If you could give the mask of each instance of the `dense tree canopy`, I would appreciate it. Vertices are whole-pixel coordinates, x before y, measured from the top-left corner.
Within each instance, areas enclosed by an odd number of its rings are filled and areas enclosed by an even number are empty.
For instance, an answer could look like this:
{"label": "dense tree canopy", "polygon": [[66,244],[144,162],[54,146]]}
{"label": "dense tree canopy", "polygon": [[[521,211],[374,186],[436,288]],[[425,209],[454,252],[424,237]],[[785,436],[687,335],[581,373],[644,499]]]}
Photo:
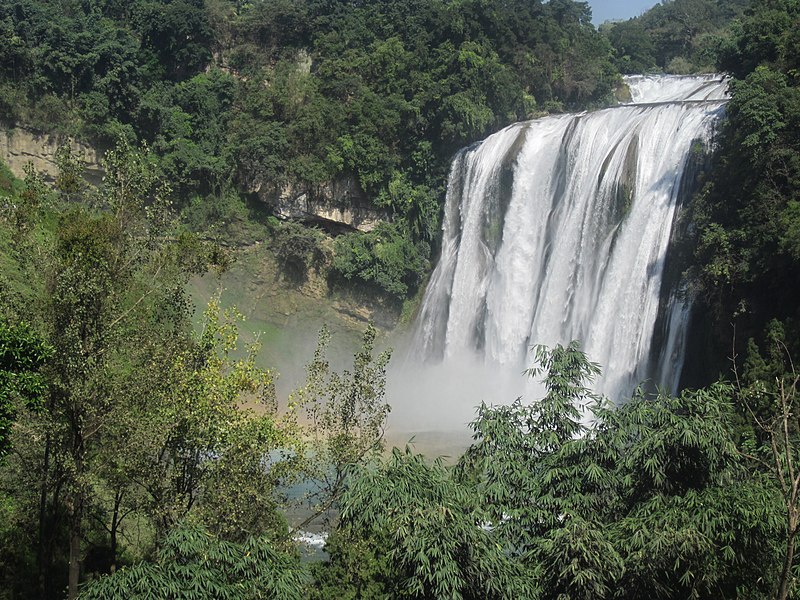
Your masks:
{"label": "dense tree canopy", "polygon": [[713,71],[716,67],[721,48],[729,41],[731,22],[738,17],[749,4],[748,0],[719,1],[711,0],[665,0],[639,16],[625,21],[604,24],[601,29],[614,48],[615,64],[621,72],[625,74],[663,71],[680,74]]}
{"label": "dense tree canopy", "polygon": [[[330,0],[132,0],[6,0],[0,7],[0,121],[85,137],[106,149],[104,183],[88,188],[68,144],[56,156],[59,172],[51,186],[29,167],[22,182],[0,164],[0,598],[131,598],[159,596],[182,598],[784,598],[798,597],[796,541],[800,526],[800,425],[796,412],[800,329],[800,146],[800,10],[795,0],[666,0],[640,17],[593,30],[588,4],[566,0],[387,0],[374,3]],[[213,221],[249,221],[243,195],[293,190],[312,195],[334,179],[347,180],[385,220],[368,233],[348,232],[331,241],[319,230],[269,221],[262,229],[283,273],[299,286],[310,270],[329,264],[329,285],[363,287],[399,303],[422,285],[436,246],[446,170],[452,152],[518,119],[606,103],[621,71],[690,72],[714,67],[731,74],[731,97],[707,184],[685,209],[697,242],[690,267],[697,331],[711,342],[692,344],[706,369],[695,377],[706,386],[672,395],[637,391],[623,406],[612,406],[591,389],[599,369],[574,344],[538,349],[530,375],[542,380],[542,398],[492,398],[477,409],[470,448],[450,466],[407,450],[381,454],[389,405],[385,385],[389,352],[375,352],[377,332],[370,326],[350,368],[337,373],[326,356],[327,331],[307,368],[307,381],[279,412],[273,372],[256,367],[256,348],[239,344],[236,309],[223,309],[216,297],[194,324],[185,286],[190,275],[227,268],[230,251],[195,233]],[[324,560],[304,567],[287,524],[291,494],[314,503],[298,521],[306,524],[325,513],[331,527]]]}
{"label": "dense tree canopy", "polygon": [[753,336],[764,342],[768,324],[776,318],[786,330],[786,345],[796,354],[800,299],[795,285],[785,285],[800,278],[798,191],[800,184],[800,90],[796,71],[800,14],[796,3],[764,1],[755,3],[733,30],[732,38],[723,50],[721,65],[735,76],[730,85],[732,97],[728,107],[715,164],[705,188],[693,204],[693,218],[699,237],[696,253],[695,280],[703,305],[720,326],[715,336],[717,345],[711,352],[720,355],[731,355],[731,348],[742,359],[747,355],[747,340]]}
{"label": "dense tree canopy", "polygon": [[[211,302],[200,334],[193,334],[185,287],[189,275],[218,262],[218,250],[178,230],[165,202],[166,190],[155,177],[148,152],[122,144],[106,154],[106,181],[99,191],[84,188],[63,170],[52,193],[33,176],[4,209],[0,223],[3,239],[15,235],[16,250],[3,248],[8,277],[2,283],[3,310],[12,318],[28,318],[35,326],[2,323],[2,438],[4,455],[0,468],[0,492],[5,514],[2,538],[16,533],[16,542],[2,547],[3,561],[15,570],[2,575],[10,595],[59,597],[68,583],[69,597],[75,597],[84,568],[94,571],[115,570],[133,526],[151,538],[139,551],[163,538],[177,523],[190,516],[224,539],[239,542],[252,530],[281,532],[275,539],[286,539],[276,509],[275,487],[298,471],[302,453],[291,422],[276,425],[271,374],[255,367],[253,350],[236,356],[236,315]],[[271,448],[276,451],[274,467],[265,470],[263,457]],[[258,413],[241,409],[243,396],[261,409]],[[30,289],[19,288],[14,277],[29,279]],[[68,150],[62,162],[69,167]]]}
{"label": "dense tree canopy", "polygon": [[540,113],[602,104],[608,100],[618,75],[611,62],[611,46],[592,28],[588,4],[569,0],[496,2],[396,0],[364,3],[312,0],[267,0],[239,5],[228,0],[103,2],[83,3],[54,0],[13,0],[0,6],[0,26],[7,44],[0,53],[0,119],[50,131],[57,129],[108,145],[120,137],[147,142],[159,157],[159,166],[183,199],[197,194],[205,204],[218,203],[229,188],[245,193],[260,189],[276,193],[288,186],[314,193],[315,187],[340,178],[351,178],[371,202],[398,225],[394,232],[417,254],[406,271],[386,278],[358,276],[391,296],[412,293],[439,231],[438,221],[448,163],[454,151],[512,122]]}
{"label": "dense tree canopy", "polygon": [[[410,452],[397,450],[380,464],[355,470],[342,501],[341,523],[329,546],[331,561],[320,568],[317,576],[322,583],[318,597],[481,598],[769,598],[792,578],[781,574],[783,544],[788,536],[776,470],[761,468],[755,455],[767,447],[738,439],[733,397],[745,398],[747,392],[722,383],[675,397],[638,393],[622,407],[613,407],[591,391],[591,379],[599,372],[574,345],[538,350],[540,364],[531,372],[542,376],[547,395],[528,404],[519,400],[507,406],[481,406],[473,424],[474,440],[455,468],[447,469]],[[793,432],[790,451],[796,461],[797,431]]]}

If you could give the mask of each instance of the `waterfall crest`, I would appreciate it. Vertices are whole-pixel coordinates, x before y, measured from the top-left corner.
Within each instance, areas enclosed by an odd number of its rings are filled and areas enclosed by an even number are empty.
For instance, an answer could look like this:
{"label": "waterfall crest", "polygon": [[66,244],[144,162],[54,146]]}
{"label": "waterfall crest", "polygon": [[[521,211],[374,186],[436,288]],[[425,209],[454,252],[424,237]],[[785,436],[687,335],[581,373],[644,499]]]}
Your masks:
{"label": "waterfall crest", "polygon": [[509,366],[517,373],[532,361],[531,344],[563,344],[577,338],[590,359],[602,365],[603,375],[596,388],[618,401],[645,379],[674,391],[680,374],[690,304],[678,294],[679,282],[665,278],[665,265],[676,215],[687,189],[686,177],[692,158],[707,151],[715,125],[724,110],[727,83],[721,75],[688,77],[640,76],[626,78],[633,102],[594,112],[553,116],[515,124],[460,152],[452,163],[444,215],[441,255],[424,297],[414,332],[413,351],[427,362],[455,363],[468,354],[482,363]]}

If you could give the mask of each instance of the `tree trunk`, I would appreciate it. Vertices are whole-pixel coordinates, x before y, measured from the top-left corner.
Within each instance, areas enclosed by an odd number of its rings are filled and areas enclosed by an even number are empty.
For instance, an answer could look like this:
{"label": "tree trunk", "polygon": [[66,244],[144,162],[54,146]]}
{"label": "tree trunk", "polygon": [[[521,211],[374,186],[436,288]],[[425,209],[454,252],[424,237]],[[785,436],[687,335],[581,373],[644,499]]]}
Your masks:
{"label": "tree trunk", "polygon": [[115,573],[117,565],[117,548],[118,544],[117,539],[117,534],[119,526],[121,520],[120,515],[120,510],[123,492],[118,490],[115,496],[114,506],[110,531],[110,573]]}
{"label": "tree trunk", "polygon": [[792,527],[792,515],[790,514],[788,519],[789,523],[789,530],[787,533],[786,550],[784,563],[779,583],[778,592],[776,598],[778,600],[787,600],[791,586],[793,557],[795,548],[795,539],[797,531],[797,526]]}
{"label": "tree trunk", "polygon": [[47,536],[48,538],[47,515],[47,501],[49,462],[51,446],[51,442],[49,434],[46,436],[45,449],[43,463],[43,470],[40,487],[39,510],[39,520],[37,558],[38,566],[38,585],[40,597],[47,598],[47,579],[46,574],[49,569]]}
{"label": "tree trunk", "polygon": [[77,596],[80,576],[81,556],[81,549],[82,501],[77,499],[70,519],[69,542],[69,567],[68,590],[68,600],[74,600]]}
{"label": "tree trunk", "polygon": [[68,505],[69,519],[69,558],[68,581],[68,600],[73,600],[77,597],[81,568],[81,550],[83,514],[85,494],[84,495],[82,476],[84,469],[84,463],[82,453],[82,437],[75,435],[78,442],[74,453],[75,475],[74,485]]}

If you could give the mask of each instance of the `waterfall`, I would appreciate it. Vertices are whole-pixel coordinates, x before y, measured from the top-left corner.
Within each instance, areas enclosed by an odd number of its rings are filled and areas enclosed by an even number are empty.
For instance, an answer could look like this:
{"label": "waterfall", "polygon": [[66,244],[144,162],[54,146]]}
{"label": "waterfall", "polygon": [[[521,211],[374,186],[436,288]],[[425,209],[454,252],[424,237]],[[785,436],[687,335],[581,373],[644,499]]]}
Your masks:
{"label": "waterfall", "polygon": [[441,256],[429,282],[415,327],[413,344],[415,356],[453,368],[468,355],[479,363],[511,368],[516,373],[532,363],[532,345],[579,341],[591,360],[600,363],[604,371],[595,388],[619,402],[644,380],[674,391],[680,375],[690,303],[681,290],[680,277],[666,277],[665,266],[679,208],[691,191],[690,166],[708,150],[715,124],[724,110],[727,84],[721,75],[702,76],[639,76],[626,78],[633,102],[598,111],[547,117],[513,125],[460,152],[452,163],[444,212]]}

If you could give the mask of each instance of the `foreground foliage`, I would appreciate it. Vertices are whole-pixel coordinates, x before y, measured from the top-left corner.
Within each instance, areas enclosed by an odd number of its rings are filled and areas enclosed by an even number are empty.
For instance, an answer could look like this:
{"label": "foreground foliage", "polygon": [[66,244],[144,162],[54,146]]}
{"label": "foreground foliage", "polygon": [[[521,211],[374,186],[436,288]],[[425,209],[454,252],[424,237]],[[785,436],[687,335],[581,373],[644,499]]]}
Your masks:
{"label": "foreground foliage", "polygon": [[156,561],[126,567],[112,577],[103,577],[87,585],[78,597],[84,600],[132,600],[142,598],[163,598],[190,599],[213,598],[221,600],[232,599],[254,599],[299,600],[304,598],[305,576],[303,570],[293,557],[274,549],[274,544],[267,538],[250,538],[241,544],[220,540],[201,527],[182,525],[166,537]]}
{"label": "foreground foliage", "polygon": [[[123,143],[107,155],[108,176],[101,190],[86,189],[79,178],[59,177],[52,192],[32,175],[2,216],[2,234],[15,236],[17,245],[4,253],[10,277],[2,283],[4,313],[36,325],[3,325],[3,451],[11,450],[0,463],[0,493],[7,519],[2,538],[17,542],[3,547],[4,563],[16,570],[2,573],[11,595],[58,597],[65,587],[73,598],[86,571],[114,571],[127,550],[134,549],[141,557],[159,545],[176,524],[190,515],[226,540],[241,541],[254,532],[274,531],[276,540],[287,538],[283,518],[276,512],[276,487],[300,470],[301,442],[292,420],[277,424],[272,374],[254,367],[255,347],[237,354],[236,312],[223,310],[212,299],[199,334],[193,334],[185,288],[189,275],[206,269],[224,254],[177,229],[148,152]],[[273,465],[265,470],[264,455],[274,449]],[[28,281],[28,287],[16,285],[14,278]],[[245,400],[259,410],[244,410]]]}
{"label": "foreground foliage", "polygon": [[475,440],[454,469],[428,463],[421,456],[397,451],[379,465],[354,472],[342,501],[341,524],[329,547],[332,562],[321,569],[322,593],[342,593],[345,597],[462,598],[709,598],[730,597],[769,598],[792,581],[781,576],[781,539],[787,535],[775,471],[762,469],[745,454],[736,435],[733,386],[722,384],[676,397],[639,393],[621,407],[610,407],[587,387],[597,370],[574,345],[538,350],[539,366],[531,373],[543,373],[546,396],[527,405],[519,400],[509,406],[481,406],[473,426]]}

